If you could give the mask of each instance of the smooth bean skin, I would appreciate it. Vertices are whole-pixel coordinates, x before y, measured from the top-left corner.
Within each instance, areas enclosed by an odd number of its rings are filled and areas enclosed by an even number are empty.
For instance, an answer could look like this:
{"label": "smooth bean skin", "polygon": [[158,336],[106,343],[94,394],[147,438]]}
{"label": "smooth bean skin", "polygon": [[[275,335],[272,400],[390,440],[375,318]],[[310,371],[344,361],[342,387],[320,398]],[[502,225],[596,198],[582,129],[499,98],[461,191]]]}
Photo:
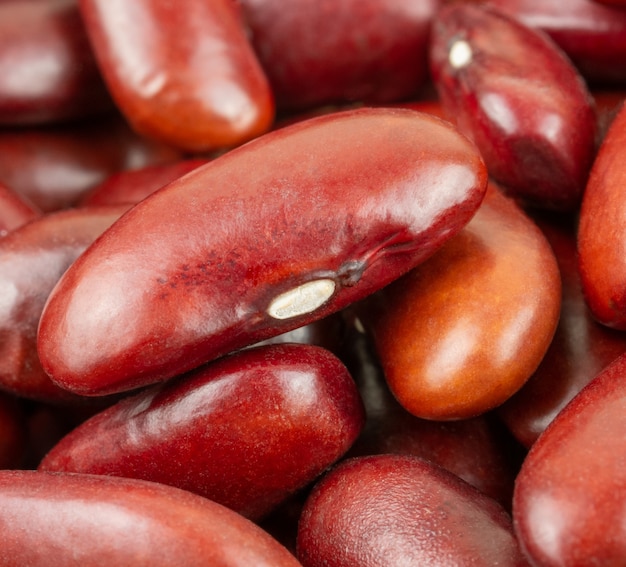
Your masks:
{"label": "smooth bean skin", "polygon": [[75,395],[55,385],[44,371],[39,361],[37,350],[37,330],[42,310],[50,292],[66,269],[95,239],[127,210],[128,206],[111,206],[68,210],[45,214],[13,231],[0,240],[0,388],[29,399],[61,402],[78,401]]}
{"label": "smooth bean skin", "polygon": [[280,0],[242,0],[241,5],[243,14],[251,32],[253,45],[268,75],[279,108],[294,111],[334,103],[361,101],[371,104],[392,102],[414,96],[428,82],[427,44],[431,20],[439,4],[439,0],[345,0],[338,2],[327,0],[292,0],[287,3]]}
{"label": "smooth bean skin", "polygon": [[362,432],[348,452],[347,457],[392,453],[402,455],[411,455],[427,459],[458,476],[498,502],[509,512],[511,507],[514,480],[518,467],[519,458],[510,437],[498,421],[487,415],[482,415],[470,419],[444,422],[420,419],[406,411],[397,401],[389,390],[369,337],[364,334],[354,332],[348,340],[342,356],[357,384],[366,412],[366,421]]}
{"label": "smooth bean skin", "polygon": [[116,172],[88,191],[80,200],[79,205],[83,206],[129,204],[135,204],[160,188],[209,161],[203,158],[189,158],[170,163],[162,164],[154,164],[141,168]]}
{"label": "smooth bean skin", "polygon": [[88,395],[113,393],[164,380],[224,354],[328,316],[383,287],[431,255],[468,222],[482,201],[486,185],[486,169],[475,147],[446,122],[411,110],[365,108],[316,118],[269,133],[202,166],[137,204],[71,266],[50,296],[39,326],[39,354],[46,371],[63,388]]}
{"label": "smooth bean skin", "polygon": [[623,520],[625,516],[626,473],[625,458],[626,421],[624,409],[626,402],[626,356],[621,356],[599,374],[564,408],[533,445],[524,462],[516,481],[513,504],[514,525],[521,545],[533,564],[544,566],[583,565],[622,566],[626,555],[626,528]]}
{"label": "smooth bean skin", "polygon": [[42,214],[35,206],[28,202],[15,192],[1,182],[0,185],[0,238],[22,225]]}
{"label": "smooth bean skin", "polygon": [[490,184],[485,199],[476,214],[461,232],[447,243],[429,260],[383,290],[375,298],[371,313],[364,321],[372,333],[387,383],[402,406],[417,417],[440,420],[463,419],[479,415],[500,405],[520,389],[536,369],[548,349],[558,323],[561,300],[561,281],[557,263],[549,244],[539,229],[514,201],[503,194],[497,186]]}
{"label": "smooth bean skin", "polygon": [[0,131],[0,180],[43,212],[50,212],[73,206],[95,185],[104,181],[107,177],[120,170],[141,168],[149,164],[166,163],[181,160],[181,153],[170,146],[148,140],[135,134],[118,115],[114,114],[105,118],[63,125],[5,130]]}
{"label": "smooth bean skin", "polygon": [[415,457],[392,455],[379,455],[346,460],[330,471],[314,488],[306,502],[300,519],[297,540],[297,556],[304,567],[331,567],[419,565],[423,567],[449,565],[483,565],[520,566],[527,565],[519,549],[514,535],[510,517],[501,506],[452,474],[428,461]]}
{"label": "smooth bean skin", "polygon": [[570,0],[566,3],[559,0],[489,0],[489,3],[518,19],[527,25],[544,31],[561,47],[584,77],[591,83],[621,85],[626,84],[626,69],[623,63],[626,56],[626,13],[609,6],[604,6],[593,0]]}
{"label": "smooth bean skin", "polygon": [[612,328],[626,330],[626,221],[624,214],[626,203],[623,193],[623,187],[626,182],[626,170],[623,165],[626,154],[626,107],[622,106],[605,137],[593,166],[585,192],[579,215],[578,236],[577,244],[581,282],[585,299],[594,317],[601,323]]}
{"label": "smooth bean skin", "polygon": [[37,567],[109,567],[113,565],[167,567],[171,566],[268,567],[296,567],[300,564],[286,549],[253,523],[228,509],[206,499],[179,489],[145,481],[93,475],[28,471],[0,471],[0,528],[3,534],[3,544],[0,550],[0,565],[8,567],[28,566]]}
{"label": "smooth bean skin", "polygon": [[230,0],[189,0],[183,4],[158,2],[154,0],[79,0],[82,15],[103,76],[117,105],[137,132],[191,152],[199,152],[238,145],[268,130],[274,118],[274,100],[268,81],[245,34],[237,5]]}
{"label": "smooth bean skin", "polygon": [[546,236],[555,254],[560,270],[563,290],[559,322],[556,332],[548,350],[540,365],[520,391],[498,409],[498,414],[516,438],[526,447],[530,447],[547,426],[574,396],[611,362],[626,351],[626,334],[606,327],[593,319],[583,297],[578,270],[578,260],[576,246],[576,218],[534,214],[533,218]]}
{"label": "smooth bean skin", "polygon": [[0,124],[13,126],[31,124],[41,124],[85,117],[113,107],[112,103],[102,80],[81,19],[76,0],[3,0],[0,4]]}
{"label": "smooth bean skin", "polygon": [[311,482],[345,453],[362,429],[364,418],[363,406],[354,382],[341,361],[325,349],[306,345],[291,344],[265,346],[242,351],[164,385],[157,385],[104,410],[75,429],[60,441],[41,462],[39,470],[104,474],[155,481],[194,492],[230,508],[251,519],[260,519],[292,494]]}
{"label": "smooth bean skin", "polygon": [[481,150],[491,176],[511,194],[536,206],[560,210],[575,210],[579,205],[596,149],[596,117],[593,107],[593,100],[577,70],[548,37],[523,25],[501,12],[482,5],[456,3],[442,9],[433,23],[430,57],[432,75],[446,113],[454,119],[460,130],[471,138]]}

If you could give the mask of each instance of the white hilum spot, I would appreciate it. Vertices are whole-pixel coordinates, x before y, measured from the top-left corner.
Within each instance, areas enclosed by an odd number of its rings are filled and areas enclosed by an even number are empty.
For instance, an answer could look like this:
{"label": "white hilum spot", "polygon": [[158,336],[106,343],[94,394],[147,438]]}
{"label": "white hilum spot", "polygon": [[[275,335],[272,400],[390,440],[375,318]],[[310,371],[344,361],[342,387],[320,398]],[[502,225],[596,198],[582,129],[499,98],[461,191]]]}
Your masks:
{"label": "white hilum spot", "polygon": [[297,287],[287,291],[276,297],[269,305],[267,312],[273,318],[282,320],[291,318],[312,312],[327,302],[330,297],[334,294],[336,285],[334,281],[330,279],[320,279],[305,283]]}
{"label": "white hilum spot", "polygon": [[456,69],[459,69],[466,66],[471,62],[473,54],[470,44],[464,40],[456,40],[450,48],[448,58],[451,66]]}

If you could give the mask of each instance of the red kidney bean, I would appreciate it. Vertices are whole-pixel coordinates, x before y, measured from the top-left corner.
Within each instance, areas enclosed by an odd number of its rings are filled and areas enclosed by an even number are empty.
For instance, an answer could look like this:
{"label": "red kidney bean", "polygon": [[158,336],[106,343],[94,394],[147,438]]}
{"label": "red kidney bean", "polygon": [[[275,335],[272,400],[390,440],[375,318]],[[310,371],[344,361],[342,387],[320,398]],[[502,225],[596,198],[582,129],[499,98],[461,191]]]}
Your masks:
{"label": "red kidney bean", "polygon": [[626,203],[623,193],[623,187],[626,177],[624,173],[623,161],[626,155],[626,107],[622,106],[605,137],[593,166],[585,192],[579,215],[578,238],[578,246],[579,267],[582,287],[586,301],[594,317],[601,323],[610,327],[622,330],[626,330],[626,266],[623,241],[626,236],[626,221],[624,214]]}
{"label": "red kidney bean", "polygon": [[140,133],[192,152],[199,152],[237,145],[259,135],[270,128],[274,115],[273,96],[265,75],[247,38],[236,4],[230,0],[189,0],[183,4],[165,3],[152,0],[79,0],[82,15],[104,78],[115,101],[132,126]]}
{"label": "red kidney bean", "polygon": [[593,0],[596,2],[603,5],[610,6],[617,8],[626,8],[626,0]]}
{"label": "red kidney bean", "polygon": [[546,429],[531,448],[516,480],[513,507],[515,527],[522,546],[534,565],[550,566],[565,565],[622,565],[626,556],[626,527],[624,523],[624,488],[626,484],[626,468],[624,464],[626,425],[624,408],[626,401],[626,356],[621,356],[599,374],[566,406]]}
{"label": "red kidney bean", "polygon": [[483,155],[491,176],[512,194],[538,206],[563,210],[575,210],[579,205],[595,152],[596,122],[592,99],[582,79],[572,64],[546,35],[525,26],[499,11],[483,5],[453,4],[441,9],[433,23],[430,57],[433,79],[447,114],[453,117],[460,130],[474,140]]}
{"label": "red kidney bean", "polygon": [[18,125],[56,122],[95,114],[113,106],[102,80],[84,29],[76,0],[3,0],[0,4],[0,125]]}
{"label": "red kidney bean", "polygon": [[516,438],[526,447],[530,447],[566,404],[607,365],[626,351],[626,334],[608,328],[594,321],[585,303],[581,290],[576,247],[576,220],[571,217],[533,214],[533,218],[538,223],[554,250],[561,274],[563,291],[559,324],[552,342],[540,365],[522,389],[498,409],[498,413]]}
{"label": "red kidney bean", "polygon": [[527,565],[518,547],[509,516],[501,506],[452,474],[429,462],[415,457],[391,455],[379,455],[345,460],[325,476],[314,488],[306,503],[300,519],[297,540],[297,556],[304,567],[340,567],[394,565],[419,565],[424,567],[447,565],[487,565],[518,566]]}
{"label": "red kidney bean", "polygon": [[166,379],[228,352],[323,318],[383,287],[432,254],[471,218],[484,196],[487,171],[475,147],[449,124],[425,114],[399,109],[362,109],[315,118],[265,135],[202,166],[137,204],[73,264],[50,297],[39,326],[39,353],[44,367],[60,386],[89,396],[111,393]]}
{"label": "red kidney bean", "polygon": [[402,408],[390,392],[370,341],[365,334],[354,332],[346,342],[343,358],[356,382],[364,404],[367,418],[363,430],[347,454],[348,457],[390,453],[417,456],[431,461],[456,475],[500,503],[505,509],[510,510],[513,491],[513,483],[518,468],[521,451],[500,423],[491,416],[483,415],[470,419],[444,422],[421,419],[412,415]]}
{"label": "red kidney bean", "polygon": [[27,440],[26,423],[24,413],[17,399],[5,393],[0,393],[0,469],[16,469],[23,466],[26,453],[26,444]]}
{"label": "red kidney bean", "polygon": [[11,231],[42,214],[36,207],[27,201],[4,184],[0,183],[0,237],[4,236]]}
{"label": "red kidney bean", "polygon": [[127,210],[127,206],[93,207],[46,214],[13,231],[0,240],[0,389],[5,389],[25,398],[53,401],[78,401],[78,397],[52,383],[40,364],[36,349],[37,329],[42,309],[50,292],[69,265],[107,228]]}
{"label": "red kidney bean", "polygon": [[27,128],[0,131],[0,180],[45,212],[71,207],[93,186],[101,182],[110,175],[120,170],[141,168],[149,164],[173,162],[181,159],[181,152],[163,144],[152,142],[134,134],[118,116],[114,115],[101,119],[45,128]]}
{"label": "red kidney bean", "polygon": [[489,3],[506,12],[527,25],[545,31],[568,56],[587,80],[596,84],[624,84],[626,80],[626,69],[624,62],[626,55],[626,13],[613,7],[604,6],[593,0],[569,0],[565,3],[561,0],[489,0]]}
{"label": "red kidney bean", "polygon": [[0,471],[0,524],[3,534],[2,557],[5,565],[109,567],[113,565],[149,565],[157,567],[220,565],[226,567],[298,567],[299,563],[289,552],[255,524],[230,510],[206,499],[179,489],[145,481],[93,475],[53,473],[30,471]]}
{"label": "red kidney bean", "polygon": [[371,103],[392,102],[414,96],[428,81],[427,46],[431,20],[439,4],[439,0],[345,0],[338,2],[311,0],[292,0],[287,3],[280,0],[242,0],[242,11],[251,31],[253,45],[267,73],[280,108],[298,110],[336,102],[361,101]]}
{"label": "red kidney bean", "polygon": [[331,353],[318,347],[292,344],[266,346],[244,351],[213,363],[194,373],[144,391],[104,410],[74,430],[58,443],[41,462],[39,470],[92,473],[153,480],[197,493],[253,519],[264,516],[290,495],[308,484],[344,455],[361,430],[364,419],[363,406],[354,382],[343,364]]}
{"label": "red kidney bean", "polygon": [[371,330],[387,383],[401,405],[411,413],[422,418],[444,420],[470,418],[497,407],[519,390],[536,369],[548,349],[558,323],[561,299],[561,285],[558,266],[548,242],[538,228],[511,199],[503,195],[497,186],[490,184],[485,199],[476,214],[460,233],[426,262],[384,289],[375,298],[363,322]]}
{"label": "red kidney bean", "polygon": [[125,204],[135,204],[162,187],[207,162],[207,159],[199,158],[191,158],[164,164],[154,164],[138,169],[121,171],[113,174],[90,190],[81,199],[78,205],[83,206]]}

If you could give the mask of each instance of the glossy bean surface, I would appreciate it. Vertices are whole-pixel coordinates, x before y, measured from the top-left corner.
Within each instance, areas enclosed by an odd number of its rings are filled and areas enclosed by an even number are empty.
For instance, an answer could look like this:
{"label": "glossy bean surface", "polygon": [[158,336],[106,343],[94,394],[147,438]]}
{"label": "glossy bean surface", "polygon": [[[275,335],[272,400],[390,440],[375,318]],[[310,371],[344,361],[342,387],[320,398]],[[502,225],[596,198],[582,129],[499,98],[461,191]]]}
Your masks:
{"label": "glossy bean surface", "polygon": [[339,2],[312,0],[293,0],[288,3],[277,0],[242,0],[241,5],[243,14],[251,31],[252,42],[267,73],[280,108],[292,110],[305,109],[332,103],[363,101],[370,103],[392,102],[416,95],[428,80],[427,47],[431,20],[439,4],[439,0],[345,0]]}
{"label": "glossy bean surface", "polygon": [[389,455],[349,459],[333,469],[314,488],[306,503],[300,520],[297,541],[297,556],[305,567],[334,567],[410,565],[430,566],[453,565],[485,565],[520,566],[527,565],[518,547],[509,515],[498,504],[452,474],[425,460],[414,457]]}
{"label": "glossy bean surface", "polygon": [[69,269],[51,296],[40,322],[39,353],[45,368],[57,383],[72,391],[95,395],[120,391],[163,380],[236,349],[321,319],[376,291],[428,257],[469,221],[483,199],[487,173],[476,148],[450,125],[426,114],[396,109],[363,109],[319,117],[265,135],[206,164],[136,205]]}
{"label": "glossy bean surface", "polygon": [[625,444],[626,434],[626,357],[621,356],[594,378],[559,414],[532,446],[516,480],[513,504],[513,516],[520,543],[534,564],[546,567],[568,565],[591,565],[616,566],[623,565],[626,554],[625,500],[626,488]]}
{"label": "glossy bean surface", "polygon": [[273,95],[264,73],[248,40],[236,4],[229,0],[190,0],[182,4],[160,2],[153,0],[137,0],[131,3],[121,0],[79,0],[81,12],[105,81],[117,105],[135,129],[145,135],[192,152],[199,152],[238,145],[268,130],[274,117]]}
{"label": "glossy bean surface", "polygon": [[296,567],[300,564],[287,550],[254,524],[228,509],[206,499],[181,490],[150,482],[101,476],[27,471],[0,471],[0,525],[3,535],[0,564],[13,567],[28,565],[34,567],[109,567],[113,565],[166,567],[219,565],[225,567]]}
{"label": "glossy bean surface", "polygon": [[581,282],[584,295],[588,305],[595,318],[604,325],[621,330],[626,329],[626,215],[626,199],[623,192],[623,187],[626,180],[626,169],[622,166],[626,155],[626,107],[622,106],[603,141],[592,169],[580,210],[577,242]]}
{"label": "glossy bean surface", "polygon": [[499,406],[521,388],[536,369],[548,349],[558,323],[561,300],[561,284],[558,266],[548,242],[539,229],[514,201],[503,195],[497,186],[490,184],[486,197],[476,214],[462,231],[426,262],[380,292],[374,299],[374,308],[368,320],[387,383],[399,402],[411,413],[422,418],[445,420],[473,417]]}
{"label": "glossy bean surface", "polygon": [[501,12],[483,5],[454,3],[440,11],[433,24],[430,57],[433,79],[447,114],[453,118],[460,130],[474,140],[483,155],[491,176],[513,195],[537,206],[562,210],[575,210],[579,205],[595,152],[596,122],[592,99],[579,72],[547,36],[525,26]]}
{"label": "glossy bean surface", "polygon": [[95,185],[102,182],[109,176],[121,170],[140,168],[149,164],[166,163],[181,159],[181,153],[166,145],[150,141],[135,134],[116,113],[114,116],[62,125],[0,130],[0,180],[45,213],[73,206]]}
{"label": "glossy bean surface", "polygon": [[595,84],[625,85],[626,80],[626,69],[623,64],[626,53],[626,12],[600,3],[593,0],[570,0],[566,3],[559,0],[489,0],[489,3],[506,12],[528,25],[546,32],[563,50],[587,80]]}
{"label": "glossy bean surface", "polygon": [[294,492],[304,487],[345,454],[361,430],[364,419],[362,403],[353,380],[344,365],[328,351],[317,347],[291,344],[264,346],[244,351],[208,365],[194,373],[126,399],[96,415],[62,439],[41,462],[39,470],[92,473],[150,480],[188,490],[224,505],[250,518],[257,519],[265,515]]}
{"label": "glossy bean surface", "polygon": [[16,126],[63,121],[96,114],[113,106],[103,82],[84,28],[76,0],[3,0],[0,4],[0,124]]}
{"label": "glossy bean surface", "polygon": [[10,233],[0,241],[0,388],[25,398],[52,401],[71,401],[77,397],[52,383],[40,364],[37,352],[37,330],[42,310],[50,292],[66,269],[95,239],[127,210],[128,206],[112,206],[77,209],[45,214]]}

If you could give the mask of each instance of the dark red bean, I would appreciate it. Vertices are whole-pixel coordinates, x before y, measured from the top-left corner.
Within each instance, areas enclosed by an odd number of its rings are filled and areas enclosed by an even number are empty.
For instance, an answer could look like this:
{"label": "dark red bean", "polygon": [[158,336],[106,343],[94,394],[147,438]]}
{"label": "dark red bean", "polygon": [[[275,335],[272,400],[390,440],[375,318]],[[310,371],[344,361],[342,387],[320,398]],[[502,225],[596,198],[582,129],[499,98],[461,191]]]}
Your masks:
{"label": "dark red bean", "polygon": [[34,206],[4,184],[0,183],[0,237],[4,236],[9,232],[15,229],[40,215],[42,213]]}
{"label": "dark red bean", "polygon": [[298,567],[299,563],[286,549],[253,523],[228,509],[206,499],[179,489],[145,481],[102,476],[24,471],[0,471],[0,524],[3,534],[2,557],[4,565],[43,567],[98,567],[146,565],[164,567],[220,565],[226,567]]}
{"label": "dark red bean", "polygon": [[362,109],[315,118],[265,135],[202,166],[136,205],[70,268],[52,295],[40,323],[39,352],[46,370],[66,389],[91,395],[111,393],[163,380],[236,349],[304,325],[338,311],[389,283],[429,256],[469,220],[483,199],[487,179],[484,165],[475,147],[449,124],[428,115],[401,109]]}
{"label": "dark red bean", "polygon": [[213,363],[194,373],[144,391],[105,410],[74,430],[58,443],[42,461],[39,470],[92,473],[152,480],[197,493],[253,519],[264,516],[293,493],[304,487],[345,454],[361,430],[364,419],[362,403],[353,380],[339,359],[319,347],[292,344],[264,346],[244,351]]}
{"label": "dark red bean", "polygon": [[572,64],[546,35],[525,26],[501,12],[483,5],[456,3],[440,10],[433,24],[430,56],[433,78],[446,113],[454,119],[460,130],[474,140],[483,155],[491,176],[513,195],[534,205],[561,210],[575,210],[579,205],[596,148],[596,118],[591,97],[582,79]]}
{"label": "dark red bean", "polygon": [[339,2],[312,0],[243,0],[241,4],[243,13],[250,28],[253,44],[270,80],[280,108],[301,110],[326,104],[354,101],[377,103],[399,101],[415,95],[428,81],[427,46],[431,20],[439,4],[439,0],[343,0]]}
{"label": "dark red bean", "polygon": [[50,292],[69,265],[107,228],[127,210],[128,206],[94,207],[62,211],[46,214],[13,231],[0,240],[0,355],[0,388],[27,398],[51,401],[78,401],[78,397],[52,383],[40,364],[36,344],[37,330],[41,313]]}
{"label": "dark red bean", "polygon": [[0,124],[5,125],[39,124],[62,121],[95,114],[114,107],[102,80],[85,31],[76,0],[3,0],[0,4]]}

